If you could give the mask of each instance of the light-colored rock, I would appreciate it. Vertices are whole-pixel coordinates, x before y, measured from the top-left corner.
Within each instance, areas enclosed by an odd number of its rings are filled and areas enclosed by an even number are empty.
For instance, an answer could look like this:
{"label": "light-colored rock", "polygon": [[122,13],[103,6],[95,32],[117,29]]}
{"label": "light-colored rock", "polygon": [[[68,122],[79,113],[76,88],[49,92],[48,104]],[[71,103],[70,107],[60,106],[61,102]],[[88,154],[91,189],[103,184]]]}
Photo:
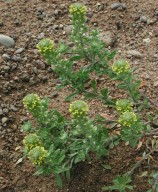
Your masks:
{"label": "light-colored rock", "polygon": [[105,46],[109,46],[113,47],[115,45],[116,41],[116,37],[112,32],[108,31],[104,32],[103,32],[99,34],[100,39],[107,45]]}
{"label": "light-colored rock", "polygon": [[68,25],[64,27],[64,32],[65,30],[66,34],[69,34],[67,35],[71,34],[72,30],[72,25]]}
{"label": "light-colored rock", "polygon": [[6,47],[13,47],[15,43],[14,41],[11,37],[1,34],[0,35],[0,44]]}
{"label": "light-colored rock", "polygon": [[140,19],[141,22],[146,23],[147,23],[148,20],[146,16],[141,16]]}
{"label": "light-colored rock", "polygon": [[1,121],[2,121],[2,124],[5,124],[8,120],[8,118],[7,117],[3,117]]}
{"label": "light-colored rock", "polygon": [[142,58],[143,57],[143,53],[142,55],[139,51],[135,50],[129,50],[128,52],[127,50],[127,55],[128,55],[138,58]]}
{"label": "light-colored rock", "polygon": [[122,3],[115,3],[111,4],[111,9],[114,10],[122,6]]}

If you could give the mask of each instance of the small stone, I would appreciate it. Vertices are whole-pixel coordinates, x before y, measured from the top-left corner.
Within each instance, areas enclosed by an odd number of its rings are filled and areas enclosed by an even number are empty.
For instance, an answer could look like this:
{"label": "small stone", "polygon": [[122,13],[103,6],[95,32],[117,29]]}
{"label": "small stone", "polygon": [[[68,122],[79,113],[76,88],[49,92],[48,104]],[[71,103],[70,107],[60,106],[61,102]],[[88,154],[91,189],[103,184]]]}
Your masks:
{"label": "small stone", "polygon": [[3,113],[6,114],[10,111],[6,108],[3,108]]}
{"label": "small stone", "polygon": [[3,115],[3,111],[1,107],[0,110],[0,115]]}
{"label": "small stone", "polygon": [[22,60],[22,58],[20,56],[14,55],[12,58],[13,61],[17,62]]}
{"label": "small stone", "polygon": [[109,32],[111,31],[105,31],[107,32],[103,32],[99,34],[100,39],[107,45],[105,46],[109,46],[113,47],[114,46],[116,42],[116,38],[113,33]]}
{"label": "small stone", "polygon": [[114,10],[122,6],[122,3],[115,3],[111,4],[111,9]]}
{"label": "small stone", "polygon": [[51,98],[55,98],[60,94],[58,92],[54,92],[50,95]]}
{"label": "small stone", "polygon": [[71,34],[72,30],[72,25],[68,25],[64,27],[64,32],[65,30],[66,34],[69,34],[67,35]]}
{"label": "small stone", "polygon": [[10,111],[11,110],[14,112],[18,112],[16,111],[20,110],[13,105],[11,105],[10,107]]}
{"label": "small stone", "polygon": [[55,24],[53,25],[53,29],[57,29],[55,30],[59,29],[59,26]]}
{"label": "small stone", "polygon": [[91,18],[93,15],[93,13],[91,12],[89,12],[85,15],[89,18]]}
{"label": "small stone", "polygon": [[2,125],[5,124],[8,120],[8,118],[7,117],[3,117],[1,121],[2,121]]}
{"label": "small stone", "polygon": [[146,23],[147,23],[148,20],[146,16],[141,16],[140,19],[141,22]]}
{"label": "small stone", "polygon": [[148,38],[147,39],[143,39],[143,43],[147,45],[148,44],[152,41]]}
{"label": "small stone", "polygon": [[24,50],[24,48],[20,48],[16,50],[15,53],[18,54],[22,53]]}
{"label": "small stone", "polygon": [[13,39],[11,37],[1,34],[0,35],[0,44],[8,48],[9,47],[13,47],[15,43]]}
{"label": "small stone", "polygon": [[55,10],[54,13],[54,15],[58,15],[59,14],[59,10]]}
{"label": "small stone", "polygon": [[37,67],[33,67],[33,72],[36,74],[38,74],[38,71]]}
{"label": "small stone", "polygon": [[40,33],[38,36],[38,38],[39,40],[44,38],[45,36],[45,34],[44,33]]}
{"label": "small stone", "polygon": [[127,50],[127,55],[130,55],[137,58],[142,58],[143,57],[143,53],[142,55],[139,51],[135,50],[129,50],[128,52]]}
{"label": "small stone", "polygon": [[29,74],[25,73],[27,74],[24,74],[21,76],[21,80],[24,82],[29,82],[30,78]]}
{"label": "small stone", "polygon": [[154,87],[158,87],[158,81],[155,81],[153,85]]}
{"label": "small stone", "polygon": [[4,54],[3,53],[2,58],[6,61],[10,60],[10,56],[8,54]]}
{"label": "small stone", "polygon": [[9,72],[10,71],[10,67],[8,66],[4,66],[3,69],[5,72]]}

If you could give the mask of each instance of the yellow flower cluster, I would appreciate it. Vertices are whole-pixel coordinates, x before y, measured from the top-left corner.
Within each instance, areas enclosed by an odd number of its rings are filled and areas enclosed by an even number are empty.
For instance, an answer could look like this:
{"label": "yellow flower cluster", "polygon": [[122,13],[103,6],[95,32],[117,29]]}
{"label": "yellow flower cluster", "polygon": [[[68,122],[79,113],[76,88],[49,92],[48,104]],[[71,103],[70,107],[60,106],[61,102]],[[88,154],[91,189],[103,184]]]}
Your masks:
{"label": "yellow flower cluster", "polygon": [[112,69],[117,75],[121,74],[126,73],[129,71],[130,67],[129,63],[127,61],[123,60],[117,60],[119,61],[115,61],[112,67]]}
{"label": "yellow flower cluster", "polygon": [[89,110],[87,103],[83,102],[85,101],[78,100],[76,101],[75,101],[71,104],[70,105],[69,111],[74,118],[77,118],[85,116]]}
{"label": "yellow flower cluster", "polygon": [[30,151],[28,154],[28,157],[31,162],[35,165],[41,165],[45,160],[48,155],[48,151],[43,148],[45,147],[37,146],[31,150]]}
{"label": "yellow flower cluster", "polygon": [[70,4],[70,9],[69,10],[70,14],[80,16],[84,16],[87,10],[86,6],[82,5],[84,4],[79,3],[75,3],[71,5]]}
{"label": "yellow flower cluster", "polygon": [[39,51],[42,55],[46,55],[48,53],[53,50],[54,46],[54,42],[50,39],[46,38],[47,39],[42,39],[37,45],[37,47]]}
{"label": "yellow flower cluster", "polygon": [[41,145],[39,138],[36,134],[31,134],[27,135],[24,139],[23,142],[27,151],[29,151],[35,147]]}
{"label": "yellow flower cluster", "polygon": [[38,95],[36,94],[31,93],[33,94],[28,94],[28,95],[24,97],[23,102],[24,106],[31,112],[34,112],[34,110],[38,110],[40,107],[40,99]]}
{"label": "yellow flower cluster", "polygon": [[122,100],[117,100],[116,103],[116,108],[118,112],[123,113],[127,111],[131,111],[132,109],[132,104],[129,100],[125,99],[120,99]]}
{"label": "yellow flower cluster", "polygon": [[125,112],[120,116],[118,121],[121,125],[125,126],[130,127],[137,121],[137,117],[135,113],[133,112],[129,112],[127,111]]}

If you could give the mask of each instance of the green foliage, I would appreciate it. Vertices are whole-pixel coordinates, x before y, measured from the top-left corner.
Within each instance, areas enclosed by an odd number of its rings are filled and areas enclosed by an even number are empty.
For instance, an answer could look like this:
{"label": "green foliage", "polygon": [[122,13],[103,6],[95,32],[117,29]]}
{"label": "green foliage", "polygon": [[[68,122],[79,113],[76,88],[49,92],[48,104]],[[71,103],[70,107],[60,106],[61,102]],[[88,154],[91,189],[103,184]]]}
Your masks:
{"label": "green foliage", "polygon": [[126,192],[128,190],[132,190],[133,188],[130,184],[132,180],[131,179],[129,175],[127,174],[123,174],[125,175],[119,176],[117,178],[113,180],[113,184],[114,182],[113,186],[103,187],[102,190],[105,191],[111,191],[116,190],[120,192]]}
{"label": "green foliage", "polygon": [[[84,161],[89,157],[89,153],[92,152],[96,153],[96,157],[99,158],[100,156],[107,155],[108,152],[104,146],[108,138],[108,134],[107,130],[104,126],[100,125],[95,125],[94,121],[87,116],[88,110],[88,105],[83,101],[76,101],[71,104],[69,109],[71,114],[73,118],[69,121],[64,118],[58,111],[54,110],[48,110],[48,101],[45,99],[40,100],[38,96],[38,105],[33,104],[32,99],[27,99],[27,105],[25,105],[26,109],[35,117],[36,122],[36,126],[32,127],[31,123],[26,123],[23,127],[24,131],[28,132],[28,134],[25,138],[23,142],[25,146],[25,152],[28,157],[34,165],[37,165],[37,174],[47,174],[54,173],[59,186],[63,185],[62,184],[61,175],[64,174],[67,178],[74,163],[75,164],[79,162]],[[30,95],[28,95],[23,99],[29,98]],[[38,109],[38,111],[36,110],[36,105]],[[34,109],[32,112],[32,108]],[[35,111],[37,112],[35,115]]]}

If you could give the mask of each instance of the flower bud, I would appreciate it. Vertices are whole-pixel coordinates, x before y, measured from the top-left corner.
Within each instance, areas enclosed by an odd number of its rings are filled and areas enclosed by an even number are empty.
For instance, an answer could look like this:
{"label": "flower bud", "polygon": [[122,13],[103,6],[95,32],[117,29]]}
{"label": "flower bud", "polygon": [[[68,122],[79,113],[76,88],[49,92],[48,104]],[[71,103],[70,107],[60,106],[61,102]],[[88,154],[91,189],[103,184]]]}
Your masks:
{"label": "flower bud", "polygon": [[133,125],[137,120],[137,117],[135,113],[133,112],[124,112],[119,118],[118,122],[122,125],[125,126],[129,127]]}
{"label": "flower bud", "polygon": [[70,4],[70,8],[69,11],[71,15],[76,16],[83,16],[84,18],[87,9],[86,6],[85,6],[81,3],[75,3],[71,5]]}
{"label": "flower bud", "polygon": [[38,95],[36,94],[31,93],[33,94],[28,94],[28,95],[24,97],[23,102],[24,106],[31,112],[35,112],[35,111],[40,109],[40,104],[41,106],[40,101],[40,99]]}
{"label": "flower bud", "polygon": [[129,71],[130,67],[129,63],[127,61],[123,60],[117,60],[119,61],[115,61],[112,67],[112,69],[117,75],[127,73]]}
{"label": "flower bud", "polygon": [[118,112],[123,113],[127,111],[131,111],[132,110],[132,106],[131,108],[132,104],[129,100],[125,99],[120,99],[122,100],[117,100],[116,103],[116,108]]}
{"label": "flower bud", "polygon": [[85,116],[89,110],[88,106],[84,101],[78,100],[76,101],[75,101],[71,104],[70,105],[69,111],[73,117],[73,118],[77,118]]}
{"label": "flower bud", "polygon": [[47,149],[46,151],[44,148],[45,147],[37,146],[31,150],[28,154],[28,157],[31,162],[35,165],[41,165],[45,160],[48,155]]}
{"label": "flower bud", "polygon": [[41,145],[39,138],[36,134],[30,134],[26,136],[23,141],[24,144],[26,149],[28,150],[26,151],[29,151],[35,147]]}
{"label": "flower bud", "polygon": [[46,54],[51,52],[53,50],[54,46],[54,42],[52,40],[45,38],[47,39],[42,39],[37,45],[37,47],[40,53],[45,56]]}

